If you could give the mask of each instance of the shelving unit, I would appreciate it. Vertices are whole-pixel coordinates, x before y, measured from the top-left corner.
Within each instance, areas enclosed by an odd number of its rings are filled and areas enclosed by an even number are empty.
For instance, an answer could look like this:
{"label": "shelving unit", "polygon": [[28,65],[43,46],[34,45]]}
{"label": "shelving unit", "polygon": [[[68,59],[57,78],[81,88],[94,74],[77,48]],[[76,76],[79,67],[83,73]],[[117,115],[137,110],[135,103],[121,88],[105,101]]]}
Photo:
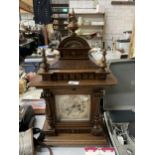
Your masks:
{"label": "shelving unit", "polygon": [[69,8],[69,4],[59,4],[53,3],[55,4],[51,4],[52,10],[53,27],[53,28],[55,28],[53,29],[60,32],[62,36],[63,37],[68,35],[67,25],[68,23],[68,16]]}
{"label": "shelving unit", "polygon": [[[105,23],[104,18],[104,13],[92,13],[94,12],[86,13],[79,13],[79,12],[77,13],[75,12],[76,15],[78,20],[80,19],[78,18],[82,18],[82,24],[79,25],[79,31],[80,31],[79,35],[83,37],[87,40],[91,47],[93,47],[97,45],[98,46],[102,48],[104,47],[104,21]],[[94,22],[95,22],[95,24],[91,23]],[[95,34],[96,32],[96,36]]]}
{"label": "shelving unit", "polygon": [[[104,34],[104,13],[99,12],[99,13],[96,12],[96,8],[95,7],[87,10],[90,10],[86,12],[84,11],[87,11],[83,8],[84,9],[76,9],[78,10],[83,10],[83,13],[82,11],[76,12],[76,10],[75,8],[74,10],[78,20],[79,16],[80,17],[86,22],[81,25],[79,25],[79,30],[77,30],[82,32],[79,35],[87,40],[91,47],[97,46],[104,47],[104,38],[103,40]],[[55,1],[51,3],[52,11],[53,24],[54,30],[58,30],[61,34],[63,38],[69,34],[68,28],[67,30],[68,20],[68,16],[69,12],[72,12],[73,7],[70,7],[69,2],[69,1],[64,4],[60,3],[60,1]],[[97,23],[91,24],[93,23],[91,22],[99,22]]]}

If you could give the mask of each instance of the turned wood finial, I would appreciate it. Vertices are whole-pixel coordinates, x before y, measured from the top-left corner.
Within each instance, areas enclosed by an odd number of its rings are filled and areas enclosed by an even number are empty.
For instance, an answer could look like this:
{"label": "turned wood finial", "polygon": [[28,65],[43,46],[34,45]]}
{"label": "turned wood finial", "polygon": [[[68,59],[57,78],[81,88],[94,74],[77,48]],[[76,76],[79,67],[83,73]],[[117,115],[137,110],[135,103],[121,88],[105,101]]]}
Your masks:
{"label": "turned wood finial", "polygon": [[106,57],[106,53],[107,55],[106,50],[103,50],[103,54],[102,52],[103,56],[103,57],[101,61],[102,61],[102,66],[100,66],[99,70],[101,71],[105,71],[107,66]]}
{"label": "turned wood finial", "polygon": [[68,29],[72,31],[72,35],[75,35],[75,32],[78,28],[77,19],[75,14],[74,9],[72,9],[72,13],[69,14],[69,23],[67,27],[68,27]]}
{"label": "turned wood finial", "polygon": [[43,67],[45,71],[48,71],[49,70],[49,66],[47,62],[46,54],[45,53],[45,49],[43,49]]}
{"label": "turned wood finial", "polygon": [[102,63],[103,61],[103,66],[102,68],[104,71],[107,66],[106,59],[106,54],[107,54],[106,50],[103,50],[103,58]]}

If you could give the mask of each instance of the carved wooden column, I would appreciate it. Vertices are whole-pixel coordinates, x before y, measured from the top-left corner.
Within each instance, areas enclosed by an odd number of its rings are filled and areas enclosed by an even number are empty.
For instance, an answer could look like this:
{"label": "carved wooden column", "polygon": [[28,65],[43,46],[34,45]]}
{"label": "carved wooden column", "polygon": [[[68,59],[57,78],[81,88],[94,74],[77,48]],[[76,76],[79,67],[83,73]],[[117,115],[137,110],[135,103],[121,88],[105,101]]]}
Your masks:
{"label": "carved wooden column", "polygon": [[55,111],[54,107],[55,109],[54,101],[54,97],[52,93],[49,91],[51,90],[45,89],[44,88],[42,96],[46,101],[46,118],[48,125],[48,130],[50,130],[50,135],[54,135],[56,134],[55,127]]}
{"label": "carved wooden column", "polygon": [[93,118],[93,126],[91,131],[94,136],[98,136],[103,135],[103,123],[101,114],[100,109],[100,101],[101,97],[103,94],[103,90],[99,88],[100,89],[95,89],[93,93],[93,102],[94,106],[93,107],[95,112]]}

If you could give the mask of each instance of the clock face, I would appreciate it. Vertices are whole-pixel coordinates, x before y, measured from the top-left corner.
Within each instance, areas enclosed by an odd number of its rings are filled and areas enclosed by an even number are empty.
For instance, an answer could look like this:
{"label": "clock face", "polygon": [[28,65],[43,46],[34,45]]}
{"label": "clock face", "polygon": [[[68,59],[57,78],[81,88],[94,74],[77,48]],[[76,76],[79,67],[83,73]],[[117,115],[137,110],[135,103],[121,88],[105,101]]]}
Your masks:
{"label": "clock face", "polygon": [[56,112],[57,120],[60,121],[89,121],[90,119],[90,108],[91,102],[90,95],[56,95],[55,99],[56,107]]}

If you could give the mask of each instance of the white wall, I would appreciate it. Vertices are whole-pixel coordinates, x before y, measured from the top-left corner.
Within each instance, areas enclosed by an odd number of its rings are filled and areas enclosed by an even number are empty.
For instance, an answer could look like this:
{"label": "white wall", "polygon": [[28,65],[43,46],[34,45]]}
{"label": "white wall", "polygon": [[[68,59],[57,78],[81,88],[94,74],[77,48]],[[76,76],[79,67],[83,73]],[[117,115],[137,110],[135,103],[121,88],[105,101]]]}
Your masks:
{"label": "white wall", "polygon": [[[111,4],[111,0],[94,0],[99,2],[99,4],[103,4],[104,8],[103,9],[105,12],[105,22],[104,35],[105,47],[107,48],[109,45],[111,48],[112,44],[112,36],[114,40],[115,40],[119,39],[121,35],[122,35],[124,31],[132,30],[134,21],[135,11],[135,6],[133,5],[113,5]],[[79,0],[81,1],[83,0]]]}
{"label": "white wall", "polygon": [[134,21],[135,11],[135,6],[133,5],[113,5],[111,4],[111,0],[99,0],[100,2],[104,4],[105,12],[105,34],[104,38],[106,47],[110,46],[111,48],[112,42],[112,36],[115,39],[119,39],[119,38],[123,32],[128,30],[132,30],[133,25]]}

